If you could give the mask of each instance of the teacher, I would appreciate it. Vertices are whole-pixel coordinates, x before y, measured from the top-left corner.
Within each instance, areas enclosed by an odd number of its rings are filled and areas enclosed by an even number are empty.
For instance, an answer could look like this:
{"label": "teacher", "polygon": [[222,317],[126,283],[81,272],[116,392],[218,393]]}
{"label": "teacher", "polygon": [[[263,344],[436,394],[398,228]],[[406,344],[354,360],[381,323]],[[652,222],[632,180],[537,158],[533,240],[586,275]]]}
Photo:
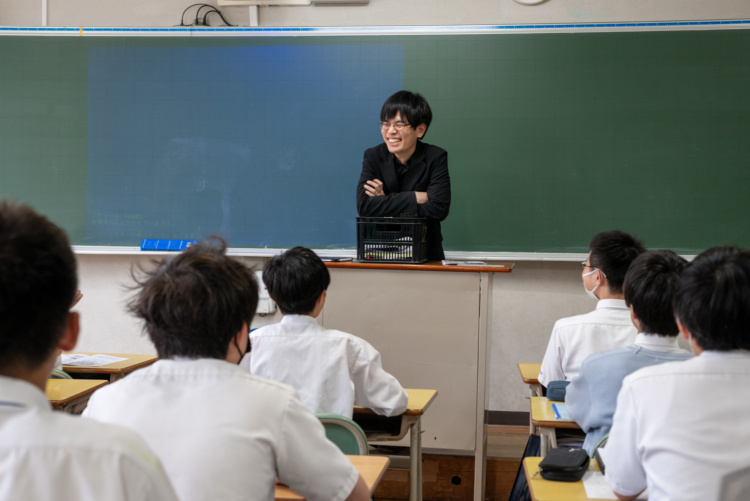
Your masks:
{"label": "teacher", "polygon": [[432,120],[432,112],[426,100],[419,94],[403,90],[394,94],[387,99],[381,110],[379,123],[384,143],[366,150],[364,154],[363,165],[357,189],[357,210],[361,217],[419,217],[427,219],[427,260],[444,260],[440,222],[448,216],[451,193],[446,151],[438,147],[421,142]]}

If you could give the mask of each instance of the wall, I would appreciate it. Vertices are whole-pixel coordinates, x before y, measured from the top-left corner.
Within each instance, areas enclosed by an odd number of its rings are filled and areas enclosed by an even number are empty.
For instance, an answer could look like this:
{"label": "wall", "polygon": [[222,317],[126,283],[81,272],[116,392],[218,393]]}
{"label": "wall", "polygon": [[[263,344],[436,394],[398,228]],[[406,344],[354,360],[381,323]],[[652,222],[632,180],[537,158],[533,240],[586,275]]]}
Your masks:
{"label": "wall", "polygon": [[[260,7],[259,12],[260,26],[326,26],[480,24],[554,23],[617,21],[705,20],[750,18],[750,3],[745,0],[627,0],[550,0],[535,6],[525,6],[510,0],[370,0],[369,5],[334,6],[322,5],[299,7]],[[182,11],[194,2],[175,0],[128,0],[47,0],[47,26],[171,26],[179,24]],[[37,26],[41,25],[43,0],[3,0],[0,4],[0,24],[8,26]],[[224,7],[221,9],[231,24],[248,25],[249,19],[247,7]],[[212,24],[219,24],[217,16],[209,17]],[[216,0],[206,2],[215,5]]]}
{"label": "wall", "polygon": [[[651,0],[549,0],[537,6],[526,7],[509,0],[371,0],[368,6],[263,7],[259,9],[260,26],[414,25],[469,24],[572,23],[576,22],[741,19],[750,18],[750,3],[745,0],[662,0],[658,2]],[[490,382],[490,410],[527,411],[526,390],[517,372],[516,363],[541,361],[552,325],[557,318],[585,312],[593,308],[593,303],[584,293],[581,285],[579,264],[573,262],[522,261],[517,263],[513,273],[496,277],[493,290],[492,363]],[[141,257],[98,255],[79,255],[81,285],[85,297],[78,307],[82,314],[83,329],[79,348],[86,351],[153,353],[153,348],[142,334],[138,323],[124,312],[131,265],[148,260]],[[46,26],[173,26],[179,24],[181,12],[192,2],[172,0],[132,0],[125,2],[110,0],[48,0]],[[3,0],[0,4],[0,26],[41,26],[44,3],[40,0]],[[248,25],[248,8],[227,7],[221,10],[232,24]],[[255,326],[276,321],[277,317],[256,318]],[[249,264],[260,265],[262,260],[246,259]],[[431,295],[426,291],[423,299],[428,305]],[[218,24],[217,16],[210,16],[211,24]]]}

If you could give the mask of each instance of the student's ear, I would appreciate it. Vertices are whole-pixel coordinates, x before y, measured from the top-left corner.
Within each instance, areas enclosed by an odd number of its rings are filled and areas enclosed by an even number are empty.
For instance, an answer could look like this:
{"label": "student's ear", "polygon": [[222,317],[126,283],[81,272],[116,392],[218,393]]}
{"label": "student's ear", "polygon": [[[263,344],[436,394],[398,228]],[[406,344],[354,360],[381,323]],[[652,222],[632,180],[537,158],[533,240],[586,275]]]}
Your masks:
{"label": "student's ear", "polygon": [[417,126],[415,130],[418,138],[422,138],[426,132],[427,126],[426,124],[421,124]]}
{"label": "student's ear", "polygon": [[687,340],[691,340],[691,336],[689,331],[685,328],[678,317],[675,317],[676,323],[681,336],[685,339]]}
{"label": "student's ear", "polygon": [[634,311],[634,309],[632,305],[630,307],[630,312],[631,320],[633,324],[636,328],[638,332],[642,332],[641,331],[640,321]]}
{"label": "student's ear", "polygon": [[308,314],[314,318],[318,318],[324,306],[326,297],[326,291],[324,290],[319,296],[316,301],[313,311]]}
{"label": "student's ear", "polygon": [[235,340],[238,346],[243,347],[247,345],[249,334],[249,327],[247,322],[243,322],[240,330],[236,335]]}
{"label": "student's ear", "polygon": [[66,351],[70,351],[74,349],[77,343],[80,329],[80,316],[78,312],[68,312],[67,324],[58,345],[59,349]]}
{"label": "student's ear", "polygon": [[607,279],[603,272],[601,270],[597,269],[598,273],[595,274],[595,279],[598,285],[600,286],[604,286],[608,287],[608,284]]}
{"label": "student's ear", "polygon": [[249,334],[248,322],[243,322],[240,329],[230,341],[227,347],[227,351],[225,359],[227,362],[238,365],[247,353]]}

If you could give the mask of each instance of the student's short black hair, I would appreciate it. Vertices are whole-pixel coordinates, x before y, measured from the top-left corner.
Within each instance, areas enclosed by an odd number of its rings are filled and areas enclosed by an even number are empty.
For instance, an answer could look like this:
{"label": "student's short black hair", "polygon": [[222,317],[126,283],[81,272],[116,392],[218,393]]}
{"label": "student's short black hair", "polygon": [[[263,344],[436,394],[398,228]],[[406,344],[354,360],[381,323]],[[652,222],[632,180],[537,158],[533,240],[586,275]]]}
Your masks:
{"label": "student's short black hair", "polygon": [[641,332],[668,337],[678,336],[679,332],[675,319],[672,305],[675,292],[677,288],[681,274],[687,265],[687,261],[670,250],[654,250],[641,253],[630,266],[625,277],[623,289],[626,303],[632,307],[641,324]]}
{"label": "student's short black hair", "polygon": [[602,232],[594,236],[590,244],[590,264],[604,273],[611,292],[616,293],[621,293],[625,275],[629,267],[636,257],[645,251],[641,242],[633,236],[619,230]]}
{"label": "student's short black hair", "polygon": [[226,255],[226,243],[218,237],[211,237],[217,243],[201,242],[190,247],[176,256],[164,259],[149,271],[140,269],[142,277],[133,272],[137,293],[129,304],[130,311],[145,322],[144,327],[155,347],[160,358],[172,358],[176,357],[225,359],[230,342],[242,327],[243,323],[250,325],[258,304],[258,286],[254,272],[239,261]]}
{"label": "student's short black hair", "polygon": [[52,356],[67,325],[69,311],[77,289],[76,261],[68,239],[63,230],[28,206],[4,201],[0,203],[0,368],[4,370],[38,368]]}
{"label": "student's short black hair", "polygon": [[330,274],[324,262],[310,249],[298,246],[274,257],[265,264],[262,276],[269,293],[283,314],[292,314],[305,315],[309,314],[314,310],[317,299],[330,285]]}
{"label": "student's short black hair", "polygon": [[389,97],[385,102],[381,110],[380,117],[381,121],[389,121],[398,113],[414,128],[422,124],[426,124],[425,135],[432,119],[432,111],[427,101],[422,95],[408,91],[402,90]]}
{"label": "student's short black hair", "polygon": [[727,351],[741,349],[750,350],[750,251],[733,246],[713,247],[703,252],[688,265],[681,278],[674,302],[675,315],[703,350]]}

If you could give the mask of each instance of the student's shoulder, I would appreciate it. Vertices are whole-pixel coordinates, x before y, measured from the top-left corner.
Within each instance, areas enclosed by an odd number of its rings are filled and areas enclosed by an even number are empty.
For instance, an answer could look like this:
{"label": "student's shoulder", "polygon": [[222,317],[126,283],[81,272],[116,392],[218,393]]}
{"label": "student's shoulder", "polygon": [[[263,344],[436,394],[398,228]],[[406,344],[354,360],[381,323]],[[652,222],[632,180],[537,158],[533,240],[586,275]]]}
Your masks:
{"label": "student's shoulder", "polygon": [[625,347],[593,353],[585,358],[582,364],[582,371],[588,369],[598,369],[610,367],[619,362],[633,356],[634,352],[632,346],[627,346]]}
{"label": "student's shoulder", "polygon": [[102,422],[84,417],[70,415],[65,413],[55,413],[54,417],[47,430],[55,435],[60,441],[56,444],[69,450],[77,450],[95,452],[102,454],[116,454],[129,458],[138,463],[144,463],[150,465],[158,463],[156,456],[139,434],[129,428],[116,424]]}
{"label": "student's shoulder", "polygon": [[593,323],[597,320],[596,310],[581,314],[568,317],[564,317],[557,320],[554,325],[554,330],[563,329],[578,326],[580,325]]}
{"label": "student's shoulder", "polygon": [[641,368],[625,377],[625,383],[631,386],[647,385],[649,388],[651,385],[658,384],[658,380],[664,380],[672,378],[683,378],[687,375],[695,373],[693,364],[695,357],[690,359],[671,361],[648,366]]}
{"label": "student's shoulder", "polygon": [[351,333],[343,331],[332,329],[325,329],[321,331],[321,335],[334,339],[338,339],[344,342],[346,342],[354,346],[372,348],[372,346],[369,342],[362,338]]}
{"label": "student's shoulder", "polygon": [[282,382],[269,379],[258,375],[252,374],[248,371],[244,371],[238,375],[239,379],[239,384],[248,388],[249,390],[257,392],[268,392],[279,396],[288,398],[296,395],[296,390],[291,386]]}

